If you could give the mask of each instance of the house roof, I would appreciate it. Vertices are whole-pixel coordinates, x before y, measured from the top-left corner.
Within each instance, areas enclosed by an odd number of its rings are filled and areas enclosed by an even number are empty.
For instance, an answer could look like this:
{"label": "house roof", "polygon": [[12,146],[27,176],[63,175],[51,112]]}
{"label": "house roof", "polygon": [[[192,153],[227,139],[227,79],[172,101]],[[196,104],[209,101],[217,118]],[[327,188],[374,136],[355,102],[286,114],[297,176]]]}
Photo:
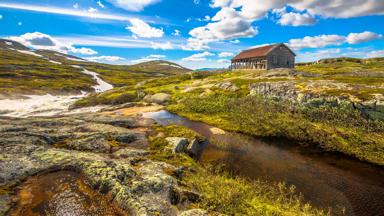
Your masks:
{"label": "house roof", "polygon": [[263,57],[267,56],[270,52],[281,45],[286,46],[292,53],[292,54],[296,55],[294,52],[289,49],[286,45],[282,44],[273,44],[275,45],[271,45],[259,47],[251,49],[245,50],[240,53],[231,60],[235,60],[244,59],[258,57]]}

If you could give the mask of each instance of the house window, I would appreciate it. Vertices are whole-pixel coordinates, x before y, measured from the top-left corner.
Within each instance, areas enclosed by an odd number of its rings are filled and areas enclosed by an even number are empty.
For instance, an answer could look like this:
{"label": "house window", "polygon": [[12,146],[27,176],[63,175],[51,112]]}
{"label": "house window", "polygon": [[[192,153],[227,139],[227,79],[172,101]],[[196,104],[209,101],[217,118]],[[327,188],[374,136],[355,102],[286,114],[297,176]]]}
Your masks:
{"label": "house window", "polygon": [[287,65],[290,65],[290,63],[291,62],[287,61]]}

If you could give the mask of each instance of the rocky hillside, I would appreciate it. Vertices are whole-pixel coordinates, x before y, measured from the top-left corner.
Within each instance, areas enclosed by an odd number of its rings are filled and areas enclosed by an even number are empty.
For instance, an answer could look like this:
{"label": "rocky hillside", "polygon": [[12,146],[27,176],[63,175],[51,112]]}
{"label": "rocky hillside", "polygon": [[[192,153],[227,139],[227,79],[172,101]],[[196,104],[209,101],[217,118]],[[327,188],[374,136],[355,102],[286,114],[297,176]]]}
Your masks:
{"label": "rocky hillside", "polygon": [[[97,83],[88,75],[81,73],[84,68],[99,73],[102,79],[115,86],[129,86],[145,80],[188,72],[189,70],[173,63],[164,61],[143,63],[135,65],[113,65],[89,62],[77,57],[53,51],[43,50],[33,50],[17,42],[3,39],[0,39],[0,94],[3,96],[12,96],[16,94],[42,94],[46,93],[59,94],[71,94],[80,93],[80,91],[93,91],[92,86]],[[80,67],[73,67],[75,65]]]}

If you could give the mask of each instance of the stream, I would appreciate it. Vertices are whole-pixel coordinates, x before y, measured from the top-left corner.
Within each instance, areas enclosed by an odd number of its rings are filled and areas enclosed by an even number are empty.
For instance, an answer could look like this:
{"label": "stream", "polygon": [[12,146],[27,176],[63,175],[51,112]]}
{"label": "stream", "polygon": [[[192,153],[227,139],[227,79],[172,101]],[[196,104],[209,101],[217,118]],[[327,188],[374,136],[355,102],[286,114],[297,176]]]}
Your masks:
{"label": "stream", "polygon": [[[103,106],[99,106],[83,108],[72,111],[68,109],[72,104],[83,97],[87,96],[87,92],[83,92],[78,95],[53,95],[49,94],[43,95],[25,95],[23,99],[6,99],[0,100],[0,116],[17,117],[42,116],[52,116],[57,115],[78,113],[85,112],[95,112],[103,108]],[[71,66],[75,68],[80,68],[84,70],[81,72],[90,76],[96,81],[97,85],[92,86],[96,93],[106,92],[114,87],[110,84],[101,79],[96,72],[89,71],[79,66],[73,65]]]}
{"label": "stream", "polygon": [[67,216],[124,216],[125,214],[113,204],[104,196],[96,192],[90,187],[86,183],[83,176],[75,172],[67,171],[60,171],[31,177],[20,186],[19,197],[17,208],[10,213],[10,216],[39,216],[44,215]]}
{"label": "stream", "polygon": [[210,142],[200,157],[200,163],[213,163],[222,165],[233,174],[251,179],[263,179],[268,181],[279,182],[283,181],[296,187],[297,191],[303,194],[305,200],[315,206],[325,209],[331,208],[340,210],[345,207],[346,215],[363,216],[384,216],[384,169],[352,159],[340,154],[324,152],[320,149],[301,146],[293,141],[277,139],[273,140],[255,138],[250,136],[234,133],[225,132],[219,129],[200,122],[192,121],[163,110],[164,111],[144,113],[144,117],[152,119],[162,125],[168,125],[173,124],[187,127],[208,138]]}

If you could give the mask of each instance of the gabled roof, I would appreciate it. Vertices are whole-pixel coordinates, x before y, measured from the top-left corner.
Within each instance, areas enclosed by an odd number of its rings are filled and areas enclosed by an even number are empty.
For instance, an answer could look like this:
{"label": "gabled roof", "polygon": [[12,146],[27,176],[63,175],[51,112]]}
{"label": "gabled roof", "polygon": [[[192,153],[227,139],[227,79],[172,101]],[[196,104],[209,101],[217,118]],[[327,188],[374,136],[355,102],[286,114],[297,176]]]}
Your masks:
{"label": "gabled roof", "polygon": [[270,52],[276,48],[281,46],[282,45],[286,47],[292,54],[296,56],[297,55],[284,44],[276,44],[272,45],[264,46],[246,50],[243,51],[233,58],[232,60],[246,59],[249,58],[259,57],[263,57],[267,56]]}

